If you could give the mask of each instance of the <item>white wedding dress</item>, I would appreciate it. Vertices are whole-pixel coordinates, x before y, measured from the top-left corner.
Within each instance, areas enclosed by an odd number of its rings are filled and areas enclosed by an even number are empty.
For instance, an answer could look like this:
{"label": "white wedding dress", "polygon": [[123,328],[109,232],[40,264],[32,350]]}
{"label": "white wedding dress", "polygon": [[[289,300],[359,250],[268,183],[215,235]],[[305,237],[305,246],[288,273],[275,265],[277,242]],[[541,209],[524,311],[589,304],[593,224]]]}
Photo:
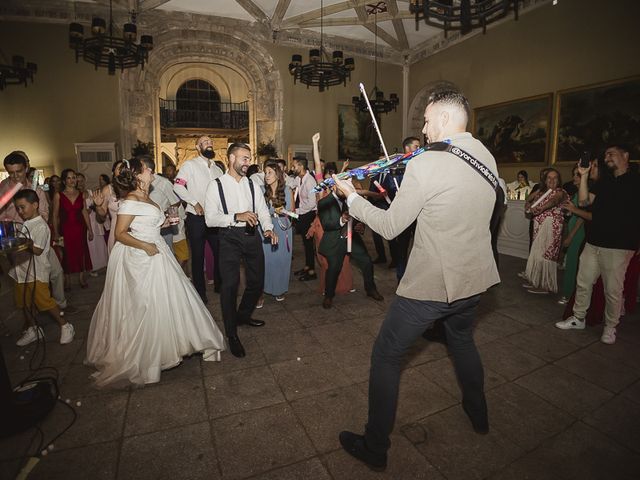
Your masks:
{"label": "white wedding dress", "polygon": [[93,315],[88,336],[86,364],[94,366],[98,371],[92,375],[97,386],[122,386],[131,383],[140,385],[159,381],[161,371],[178,365],[184,356],[203,351],[204,361],[220,361],[220,352],[225,349],[223,336],[212,317],[160,234],[160,227],[164,221],[164,215],[156,206],[139,201],[125,200],[120,202],[118,215],[135,215],[130,227],[130,234],[138,239],[156,244],[160,253],[149,257],[145,251],[116,242],[110,254],[104,289]]}

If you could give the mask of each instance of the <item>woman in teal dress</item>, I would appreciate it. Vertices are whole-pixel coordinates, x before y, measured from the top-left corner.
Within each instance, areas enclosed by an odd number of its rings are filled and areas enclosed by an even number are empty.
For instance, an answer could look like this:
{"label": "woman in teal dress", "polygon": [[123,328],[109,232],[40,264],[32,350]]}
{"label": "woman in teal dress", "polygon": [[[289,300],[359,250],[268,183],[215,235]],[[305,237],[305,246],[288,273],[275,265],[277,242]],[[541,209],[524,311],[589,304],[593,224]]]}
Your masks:
{"label": "woman in teal dress", "polygon": [[285,185],[284,174],[276,162],[268,161],[264,167],[265,180],[264,191],[265,199],[273,219],[274,231],[278,236],[278,244],[272,247],[271,243],[263,243],[265,263],[265,272],[264,293],[274,296],[277,301],[283,301],[289,285],[291,266],[293,239],[291,219],[283,213],[283,209],[292,212],[294,203],[292,190]]}
{"label": "woman in teal dress", "polygon": [[[575,193],[570,201],[565,204],[564,208],[572,214],[566,226],[567,235],[563,243],[563,247],[567,248],[565,256],[565,268],[561,293],[562,295],[558,303],[562,304],[566,304],[575,291],[579,257],[585,237],[584,224],[584,219],[579,216],[578,201],[578,193]],[[580,175],[574,167],[574,183],[579,181]]]}

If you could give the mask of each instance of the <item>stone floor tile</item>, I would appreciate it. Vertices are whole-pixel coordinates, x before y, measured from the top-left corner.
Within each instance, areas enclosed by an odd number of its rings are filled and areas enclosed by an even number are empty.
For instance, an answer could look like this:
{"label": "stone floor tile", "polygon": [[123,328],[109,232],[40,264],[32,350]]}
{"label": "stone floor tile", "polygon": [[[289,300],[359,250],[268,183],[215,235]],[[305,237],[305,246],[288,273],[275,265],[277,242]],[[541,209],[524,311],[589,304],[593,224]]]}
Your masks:
{"label": "stone floor tile", "polygon": [[317,305],[309,306],[289,311],[290,315],[303,327],[307,328],[327,324],[331,324],[343,321],[346,319],[340,310],[332,309],[324,309],[321,305],[322,299],[319,297]]}
{"label": "stone floor tile", "polygon": [[307,329],[290,332],[285,335],[279,334],[263,335],[256,337],[256,339],[261,348],[268,363],[271,364],[304,356],[308,356],[323,352],[324,348]]}
{"label": "stone floor tile", "polygon": [[370,344],[374,341],[372,336],[363,332],[355,323],[345,321],[338,324],[328,324],[311,327],[306,331],[310,332],[323,347],[327,351],[335,349],[350,347],[362,344]]}
{"label": "stone floor tile", "polygon": [[103,480],[112,480],[116,478],[117,458],[119,446],[117,442],[108,442],[60,451],[55,450],[42,459],[29,476],[29,480],[59,480],[80,479]]}
{"label": "stone floor tile", "polygon": [[370,362],[372,347],[370,344],[361,344],[343,348],[333,349],[327,355],[334,360],[340,366],[342,371],[354,382],[359,383],[367,381],[369,377],[370,367]]}
{"label": "stone floor tile", "polygon": [[426,418],[420,422],[426,432],[426,441],[415,446],[426,458],[447,480],[460,480],[482,479],[504,468],[521,455],[524,451],[513,442],[507,439],[494,428],[488,435],[479,435],[474,432],[469,420],[460,407],[456,406]]}
{"label": "stone floor tile", "polygon": [[519,385],[547,400],[557,407],[577,418],[581,418],[599,407],[611,398],[613,394],[555,365],[548,365],[515,381]]}
{"label": "stone floor tile", "polygon": [[577,350],[579,347],[574,344],[550,334],[540,329],[529,329],[522,332],[514,334],[505,338],[506,341],[527,352],[547,361],[553,361],[565,356]]}
{"label": "stone floor tile", "polygon": [[589,347],[589,351],[602,356],[614,362],[622,365],[623,364],[635,369],[636,371],[640,371],[640,348],[635,344],[627,341],[623,338],[619,337],[614,345],[607,345],[600,342],[596,342]]}
{"label": "stone floor tile", "polygon": [[317,451],[326,452],[340,448],[338,437],[339,432],[343,430],[361,431],[366,423],[368,403],[366,394],[361,391],[356,385],[329,391],[307,397],[291,402],[291,407],[309,435]]}
{"label": "stone floor tile", "polygon": [[549,316],[547,312],[532,305],[530,301],[526,302],[519,302],[515,305],[506,306],[495,310],[495,312],[509,317],[523,324],[531,326],[536,326],[548,323],[554,319]]}
{"label": "stone floor tile", "polygon": [[296,359],[270,365],[278,383],[289,401],[306,396],[319,393],[352,384],[353,382],[342,370],[342,366],[325,353],[316,355],[300,357],[300,361]]}
{"label": "stone floor tile", "polygon": [[357,317],[352,320],[364,331],[375,338],[376,338],[380,330],[381,325],[385,318],[385,313],[378,313],[380,314],[371,315],[364,317]]}
{"label": "stone floor tile", "polygon": [[387,468],[383,473],[373,471],[361,462],[340,449],[325,456],[325,460],[332,475],[335,480],[422,480],[445,480],[444,476],[422,455],[415,449],[407,439],[400,435],[391,434],[391,447],[388,453],[388,463]]}
{"label": "stone floor tile", "polygon": [[545,440],[565,429],[574,422],[575,418],[525,389],[512,383],[502,385],[487,393],[487,399],[491,429],[495,429],[509,439],[526,451],[532,450]]}
{"label": "stone floor tile", "polygon": [[509,465],[501,472],[488,478],[495,480],[533,479],[540,480],[594,480],[623,479],[630,480],[637,479],[640,468],[640,457],[625,449],[594,429],[578,421],[568,429],[546,442],[537,449],[528,453]]}
{"label": "stone floor tile", "polygon": [[618,396],[603,405],[598,409],[587,416],[584,420],[584,422],[616,440],[621,444],[634,451],[640,454],[640,405],[622,397]]}
{"label": "stone floor tile", "polygon": [[212,428],[221,469],[224,478],[237,479],[257,474],[309,458],[315,455],[315,450],[305,431],[288,405],[282,404],[216,419],[211,421]]}
{"label": "stone floor tile", "polygon": [[[447,357],[418,366],[415,368],[429,380],[435,383],[452,396],[461,400],[461,391],[454,368],[451,357]],[[485,392],[505,383],[506,379],[492,370],[485,367],[484,370]]]}
{"label": "stone floor tile", "polygon": [[630,368],[620,368],[620,364],[601,356],[593,353],[587,350],[581,350],[555,362],[555,364],[601,387],[613,392],[619,392],[630,385],[640,377],[640,372]]}
{"label": "stone floor tile", "polygon": [[205,379],[205,387],[207,396],[209,412],[209,418],[215,418],[275,404],[283,402],[285,399],[268,366],[263,366],[207,377]]}
{"label": "stone floor tile", "polygon": [[242,358],[238,358],[232,355],[228,349],[222,353],[222,360],[219,362],[201,362],[201,368],[204,376],[215,375],[233,372],[265,365],[266,360],[261,348],[255,338],[240,338],[246,352],[246,356]]}
{"label": "stone floor tile", "polygon": [[494,371],[510,381],[529,373],[545,365],[545,361],[503,340],[498,340],[478,347],[484,367]]}
{"label": "stone floor tile", "polygon": [[407,354],[407,363],[411,366],[415,366],[446,357],[448,353],[447,347],[441,343],[428,341],[421,337],[419,337],[409,350]]}
{"label": "stone floor tile", "polygon": [[638,381],[626,389],[620,395],[625,398],[640,404],[640,381]]}
{"label": "stone floor tile", "polygon": [[280,468],[275,469],[266,473],[251,477],[251,480],[300,480],[304,479],[313,480],[333,480],[322,463],[318,458],[313,458],[295,464]]}
{"label": "stone floor tile", "polygon": [[520,332],[529,328],[527,325],[513,318],[494,311],[490,311],[479,315],[476,321],[476,331],[481,330],[494,339],[501,338],[516,333]]}
{"label": "stone floor tile", "polygon": [[172,480],[182,478],[188,478],[192,480],[214,480],[220,478],[209,423],[203,422],[153,433],[125,438],[122,446],[118,472],[118,480]]}
{"label": "stone floor tile", "polygon": [[[588,327],[582,330],[562,330],[555,327],[555,321],[534,328],[560,339],[572,343],[580,347],[585,347],[599,341],[602,331],[601,327]],[[562,320],[560,316],[556,321]]]}
{"label": "stone floor tile", "polygon": [[205,404],[205,396],[202,379],[186,378],[182,380],[132,390],[128,407],[125,425],[125,436],[137,435],[206,420],[207,416]]}

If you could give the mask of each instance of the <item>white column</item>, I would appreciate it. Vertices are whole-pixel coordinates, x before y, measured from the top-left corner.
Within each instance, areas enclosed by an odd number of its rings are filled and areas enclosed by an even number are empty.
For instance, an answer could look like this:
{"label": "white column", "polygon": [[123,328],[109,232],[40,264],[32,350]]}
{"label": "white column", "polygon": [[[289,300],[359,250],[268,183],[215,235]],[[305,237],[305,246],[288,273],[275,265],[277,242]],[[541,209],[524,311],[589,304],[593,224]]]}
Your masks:
{"label": "white column", "polygon": [[407,59],[405,57],[402,73],[403,71],[402,96],[402,124],[403,138],[409,137],[409,81],[410,67]]}

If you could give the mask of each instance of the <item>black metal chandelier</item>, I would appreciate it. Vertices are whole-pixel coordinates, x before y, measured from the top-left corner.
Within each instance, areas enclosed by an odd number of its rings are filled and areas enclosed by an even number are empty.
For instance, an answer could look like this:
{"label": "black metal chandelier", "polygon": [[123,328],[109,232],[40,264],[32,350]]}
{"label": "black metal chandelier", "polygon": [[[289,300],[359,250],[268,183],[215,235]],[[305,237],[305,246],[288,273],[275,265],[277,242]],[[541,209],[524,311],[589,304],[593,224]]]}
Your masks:
{"label": "black metal chandelier", "polygon": [[518,19],[518,8],[521,0],[428,0],[410,0],[409,12],[415,14],[416,30],[418,30],[420,19],[428,25],[444,29],[446,37],[449,30],[459,30],[464,35],[476,28],[482,28],[484,34],[489,24],[505,17],[513,9],[515,21]]}
{"label": "black metal chandelier", "polygon": [[[374,44],[374,86],[369,96],[369,102],[374,114],[378,114],[387,113],[391,111],[395,111],[399,102],[398,94],[390,93],[389,99],[385,99],[384,92],[378,89],[377,84],[377,30],[378,26],[377,21],[377,12],[386,12],[386,5],[373,4],[367,6],[367,12],[370,16],[372,13],[375,17]],[[352,97],[352,102],[356,111],[365,112],[369,110],[367,103],[362,93],[360,95]]]}
{"label": "black metal chandelier", "polygon": [[102,18],[94,16],[91,28],[92,36],[84,39],[84,27],[79,23],[70,23],[69,28],[69,37],[70,47],[75,50],[77,63],[80,57],[94,65],[96,70],[100,67],[107,67],[109,75],[115,75],[116,67],[122,71],[126,68],[140,67],[144,68],[144,64],[148,59],[148,53],[153,47],[153,38],[149,35],[142,35],[139,44],[135,44],[137,34],[136,13],[131,11],[131,22],[124,24],[121,37],[114,35],[114,25],[112,11],[112,0],[110,0],[110,12],[107,36],[107,22]]}
{"label": "black metal chandelier", "polygon": [[25,58],[18,55],[12,56],[12,63],[9,65],[0,64],[0,92],[8,85],[18,85],[23,84],[26,88],[29,80],[33,83],[34,76],[37,71],[37,66],[35,63],[27,62],[25,66]]}
{"label": "black metal chandelier", "polygon": [[306,85],[316,87],[322,92],[329,87],[342,84],[346,87],[346,81],[350,79],[351,72],[355,69],[354,58],[343,58],[343,52],[338,50],[334,51],[330,59],[329,56],[323,45],[323,0],[321,0],[320,19],[321,24],[320,49],[311,49],[309,52],[309,63],[302,65],[302,55],[296,54],[292,55],[292,59],[289,65],[289,71],[294,79],[294,83],[299,82]]}

